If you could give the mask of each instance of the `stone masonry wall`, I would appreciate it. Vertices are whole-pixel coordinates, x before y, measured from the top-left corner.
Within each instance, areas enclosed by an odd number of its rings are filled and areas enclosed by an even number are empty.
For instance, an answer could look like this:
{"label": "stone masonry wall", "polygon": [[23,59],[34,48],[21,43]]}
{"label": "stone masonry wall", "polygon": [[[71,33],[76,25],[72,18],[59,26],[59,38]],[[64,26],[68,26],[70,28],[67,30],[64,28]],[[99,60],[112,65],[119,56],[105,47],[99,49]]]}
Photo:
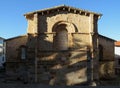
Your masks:
{"label": "stone masonry wall", "polygon": [[[91,17],[87,15],[82,15],[78,14],[70,13],[66,11],[62,11],[58,12],[60,13],[56,12],[49,14],[35,16],[35,13],[33,16],[32,16],[35,21],[32,21],[31,20],[28,15],[28,24],[30,25],[28,29],[29,30],[28,33],[33,33],[32,30],[38,28],[37,45],[38,50],[37,53],[37,60],[38,58],[37,67],[37,78],[38,82],[53,85],[74,85],[86,82],[88,81],[87,56],[87,51],[86,47],[90,46],[92,45],[92,41],[91,32],[98,30],[93,26],[96,24],[92,24],[94,20],[94,16],[93,19],[91,14]],[[68,49],[65,51],[54,50],[54,48],[55,46],[60,47],[56,45],[54,45],[54,39],[57,34],[57,31],[65,29],[66,30],[67,30],[67,34],[68,40],[66,41],[68,44]],[[34,38],[29,41],[28,43],[28,47],[34,47]],[[35,22],[38,21],[38,26],[34,24]],[[34,55],[32,57],[31,55],[31,60],[33,60],[36,58],[33,59]],[[57,38],[60,39],[60,38],[64,39],[62,35],[61,37]],[[35,53],[27,53],[30,55],[34,54]],[[55,44],[64,44],[59,42]],[[31,52],[35,50],[29,49]],[[38,17],[38,19],[36,20],[37,19],[34,17]],[[76,80],[73,79],[75,78]],[[62,24],[62,28],[61,26]],[[65,24],[65,28],[64,26]]]}
{"label": "stone masonry wall", "polygon": [[7,58],[6,61],[8,62],[12,62],[15,61],[13,62],[19,61],[21,60],[17,59],[18,57],[19,49],[21,45],[26,45],[27,41],[27,36],[25,36],[27,35],[23,36],[9,40],[6,41],[6,50],[7,48],[6,53],[7,54],[6,57]]}
{"label": "stone masonry wall", "polygon": [[[88,31],[89,27],[89,16],[80,15],[78,14],[70,13],[63,11],[65,12],[61,11],[63,12],[58,13],[60,14],[56,13],[42,16],[40,15],[38,19],[39,21],[39,33],[47,32],[51,33],[53,29],[53,27],[56,23],[60,22],[64,21],[62,22],[66,22],[70,23],[69,26],[71,26],[73,24],[76,28],[74,31],[76,30],[77,32],[84,33],[89,33],[89,29]],[[69,28],[69,30],[71,30],[70,32],[74,32],[72,30],[74,30]]]}
{"label": "stone masonry wall", "polygon": [[105,79],[110,79],[115,77],[115,71],[114,67],[115,69],[114,55],[114,44],[113,40],[110,40],[103,37],[99,37],[99,44],[103,46],[103,58],[102,58],[100,62],[99,60],[99,70],[100,68],[99,72],[101,72],[99,74],[100,78]]}
{"label": "stone masonry wall", "polygon": [[103,59],[106,60],[114,60],[114,42],[111,40],[101,37],[99,37],[99,44],[103,46]]}
{"label": "stone masonry wall", "polygon": [[[26,35],[24,36],[17,37],[9,40],[6,40],[6,79],[18,79],[16,78],[21,75],[19,75],[20,70],[22,74],[23,72],[21,71],[24,71],[19,69],[27,69],[23,67],[25,67],[25,65],[22,61],[20,55],[19,51],[20,53],[20,46],[22,45],[26,45],[27,40],[27,36]],[[23,66],[22,68],[20,67]]]}
{"label": "stone masonry wall", "polygon": [[38,75],[38,82],[46,84],[55,85],[74,85],[82,83],[87,82],[87,53],[85,48],[82,48],[82,49],[74,51],[70,51],[56,52],[42,52],[40,53],[39,51],[38,62],[38,67],[37,71]]}

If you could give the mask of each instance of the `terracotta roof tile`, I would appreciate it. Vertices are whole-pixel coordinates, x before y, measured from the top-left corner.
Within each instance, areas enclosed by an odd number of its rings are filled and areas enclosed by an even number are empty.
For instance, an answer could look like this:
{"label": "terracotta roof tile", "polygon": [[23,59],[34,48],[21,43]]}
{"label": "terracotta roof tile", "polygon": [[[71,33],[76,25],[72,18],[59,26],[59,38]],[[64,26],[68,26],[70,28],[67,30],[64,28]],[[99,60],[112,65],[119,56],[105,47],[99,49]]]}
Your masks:
{"label": "terracotta roof tile", "polygon": [[115,42],[115,46],[120,46],[120,41],[116,41],[118,42]]}

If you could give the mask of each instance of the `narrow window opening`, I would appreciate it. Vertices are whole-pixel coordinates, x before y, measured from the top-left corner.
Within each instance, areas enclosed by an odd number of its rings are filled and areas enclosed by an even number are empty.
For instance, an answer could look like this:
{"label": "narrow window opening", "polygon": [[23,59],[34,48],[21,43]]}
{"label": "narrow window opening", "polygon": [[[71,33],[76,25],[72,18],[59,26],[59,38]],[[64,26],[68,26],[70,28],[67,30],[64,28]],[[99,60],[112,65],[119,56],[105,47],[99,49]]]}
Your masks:
{"label": "narrow window opening", "polygon": [[21,48],[21,59],[26,59],[26,48],[27,47],[23,46]]}
{"label": "narrow window opening", "polygon": [[99,60],[102,61],[103,59],[103,46],[101,45],[99,45]]}
{"label": "narrow window opening", "polygon": [[118,65],[120,65],[120,59],[118,59]]}

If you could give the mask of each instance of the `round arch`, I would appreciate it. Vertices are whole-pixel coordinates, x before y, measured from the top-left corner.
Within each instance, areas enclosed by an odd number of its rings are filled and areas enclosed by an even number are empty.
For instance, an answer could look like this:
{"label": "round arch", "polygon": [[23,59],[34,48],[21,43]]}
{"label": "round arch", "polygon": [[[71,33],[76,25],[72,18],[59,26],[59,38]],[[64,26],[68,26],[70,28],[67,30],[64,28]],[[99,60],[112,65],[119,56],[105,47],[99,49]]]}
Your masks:
{"label": "round arch", "polygon": [[64,21],[60,21],[56,23],[55,23],[52,28],[52,32],[57,32],[58,31],[57,28],[59,27],[63,27],[61,26],[65,27],[68,33],[73,33],[78,32],[77,28],[76,27],[73,23],[71,23]]}

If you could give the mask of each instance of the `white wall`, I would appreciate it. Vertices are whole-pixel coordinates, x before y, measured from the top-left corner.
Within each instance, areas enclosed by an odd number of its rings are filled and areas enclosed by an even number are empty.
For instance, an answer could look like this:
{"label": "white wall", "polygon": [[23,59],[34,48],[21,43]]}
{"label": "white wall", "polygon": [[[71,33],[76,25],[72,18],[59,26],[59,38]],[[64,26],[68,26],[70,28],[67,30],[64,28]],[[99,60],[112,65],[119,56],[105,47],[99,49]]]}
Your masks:
{"label": "white wall", "polygon": [[115,55],[116,55],[120,56],[120,47],[116,47],[115,45]]}
{"label": "white wall", "polygon": [[118,62],[120,61],[118,61],[120,58],[120,47],[116,47],[115,45],[115,63],[116,67],[120,67],[120,64]]}
{"label": "white wall", "polygon": [[3,43],[3,39],[0,39],[0,68],[5,61],[4,48]]}

